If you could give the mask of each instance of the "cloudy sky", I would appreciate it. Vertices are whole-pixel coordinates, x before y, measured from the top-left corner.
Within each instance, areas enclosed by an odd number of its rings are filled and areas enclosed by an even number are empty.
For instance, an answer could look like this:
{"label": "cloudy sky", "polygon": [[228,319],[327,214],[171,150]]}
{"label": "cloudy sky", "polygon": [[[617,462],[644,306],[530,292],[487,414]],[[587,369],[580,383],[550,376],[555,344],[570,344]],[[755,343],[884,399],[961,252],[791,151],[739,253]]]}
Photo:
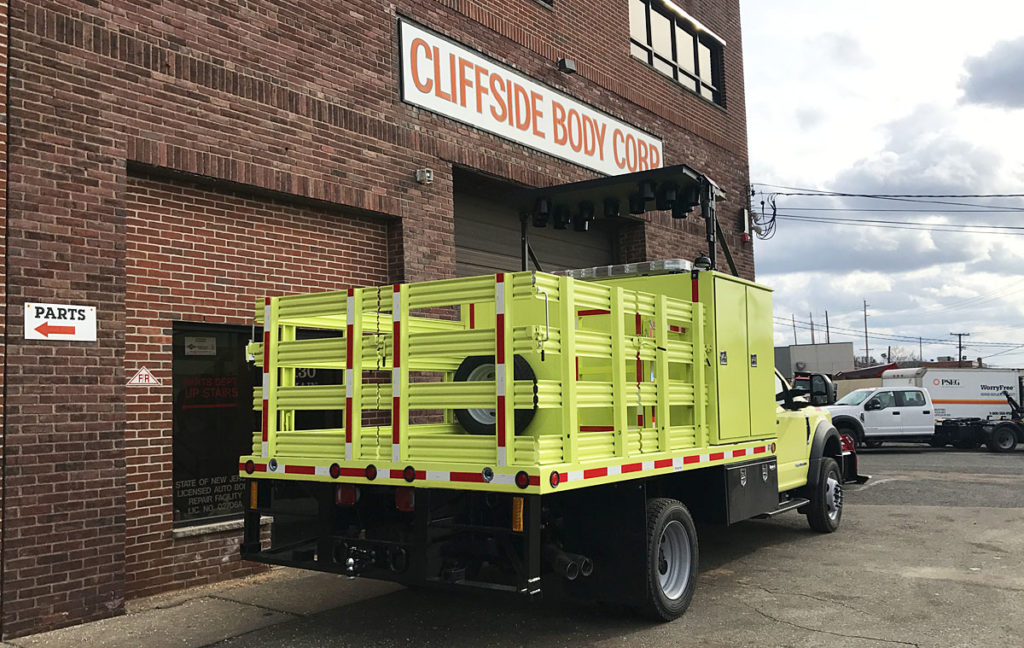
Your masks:
{"label": "cloudy sky", "polygon": [[[1008,0],[976,0],[972,3],[917,0],[838,2],[815,0],[741,0],[751,172],[756,191],[754,206],[770,214],[773,200],[777,216],[774,238],[754,242],[757,280],[776,288],[776,343],[793,343],[792,315],[797,319],[799,343],[811,342],[806,325],[813,313],[819,343],[827,309],[832,330],[831,341],[854,341],[856,354],[863,355],[863,300],[867,300],[871,355],[879,358],[892,343],[917,356],[920,335],[925,359],[957,354],[952,332],[970,332],[964,355],[997,365],[1024,367],[1024,198],[928,198],[928,202],[829,196],[790,196],[807,190],[851,194],[1024,194],[1024,3]],[[872,225],[813,222],[806,218],[883,221]],[[1016,343],[1018,349],[981,343]],[[929,345],[927,339],[951,341]]]}

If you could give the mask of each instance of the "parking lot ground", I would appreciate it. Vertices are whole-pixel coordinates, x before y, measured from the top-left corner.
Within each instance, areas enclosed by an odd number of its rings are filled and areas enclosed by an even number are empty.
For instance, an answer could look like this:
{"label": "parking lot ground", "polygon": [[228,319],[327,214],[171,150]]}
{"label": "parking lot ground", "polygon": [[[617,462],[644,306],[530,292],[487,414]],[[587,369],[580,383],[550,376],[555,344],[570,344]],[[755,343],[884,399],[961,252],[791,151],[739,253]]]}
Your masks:
{"label": "parking lot ground", "polygon": [[833,535],[811,533],[802,515],[788,514],[772,520],[746,522],[727,528],[701,528],[701,578],[694,601],[685,617],[668,624],[653,624],[622,610],[551,597],[535,602],[497,595],[407,590],[379,583],[281,569],[255,579],[138,602],[128,616],[11,641],[11,646],[57,648],[68,646],[276,646],[300,648],[327,646],[480,646],[723,647],[799,647],[870,648],[884,646],[965,647],[1024,646],[1024,450],[1006,454],[900,445],[862,452],[861,472],[874,476],[867,484],[847,486],[843,526]]}

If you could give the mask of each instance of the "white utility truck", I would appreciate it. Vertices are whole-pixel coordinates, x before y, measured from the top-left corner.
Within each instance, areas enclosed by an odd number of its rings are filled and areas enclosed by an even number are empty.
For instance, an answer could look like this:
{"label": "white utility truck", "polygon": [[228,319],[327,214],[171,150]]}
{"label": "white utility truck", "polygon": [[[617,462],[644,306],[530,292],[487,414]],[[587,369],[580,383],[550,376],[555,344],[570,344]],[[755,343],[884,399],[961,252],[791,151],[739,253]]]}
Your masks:
{"label": "white utility truck", "polygon": [[1023,371],[1014,369],[940,368],[920,368],[889,370],[882,374],[882,386],[854,390],[829,407],[834,424],[842,432],[846,432],[867,447],[878,447],[885,441],[924,441],[935,447],[950,445],[961,449],[976,448],[984,444],[991,450],[1002,453],[1013,450],[1017,443],[1024,443],[1024,432],[1017,403],[1021,402]]}

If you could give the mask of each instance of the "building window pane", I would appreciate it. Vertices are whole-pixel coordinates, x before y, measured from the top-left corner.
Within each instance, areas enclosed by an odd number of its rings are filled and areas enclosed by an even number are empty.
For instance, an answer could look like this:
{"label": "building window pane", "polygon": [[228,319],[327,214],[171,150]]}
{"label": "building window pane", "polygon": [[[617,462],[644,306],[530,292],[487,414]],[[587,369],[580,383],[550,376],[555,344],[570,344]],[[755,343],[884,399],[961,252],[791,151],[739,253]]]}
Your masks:
{"label": "building window pane", "polygon": [[673,65],[662,60],[656,56],[654,58],[653,65],[655,69],[669,77],[674,79],[674,71],[675,69]]}
{"label": "building window pane", "polygon": [[672,59],[672,26],[669,18],[655,11],[650,11],[651,38],[651,44],[654,52],[668,59]]}
{"label": "building window pane", "polygon": [[631,54],[635,57],[649,64],[650,62],[650,58],[648,50],[634,43],[631,43]]}
{"label": "building window pane", "polygon": [[712,72],[712,57],[710,48],[703,43],[699,43],[698,46],[700,73],[700,79],[704,82],[710,85],[714,85],[714,78]]}
{"label": "building window pane", "polygon": [[677,24],[676,31],[676,62],[682,69],[692,74],[695,72],[694,61],[694,37],[690,34],[682,29]]}
{"label": "building window pane", "polygon": [[172,377],[173,391],[173,503],[175,524],[203,522],[236,516],[242,512],[245,483],[238,475],[238,456],[251,453],[254,430],[258,429],[259,419],[253,408],[254,368],[248,364],[244,348],[252,332],[246,327],[187,324],[175,324],[173,331]]}
{"label": "building window pane", "polygon": [[630,0],[629,11],[630,9],[630,32],[631,38],[639,43],[648,44],[646,14],[647,16],[647,5],[641,0]]}

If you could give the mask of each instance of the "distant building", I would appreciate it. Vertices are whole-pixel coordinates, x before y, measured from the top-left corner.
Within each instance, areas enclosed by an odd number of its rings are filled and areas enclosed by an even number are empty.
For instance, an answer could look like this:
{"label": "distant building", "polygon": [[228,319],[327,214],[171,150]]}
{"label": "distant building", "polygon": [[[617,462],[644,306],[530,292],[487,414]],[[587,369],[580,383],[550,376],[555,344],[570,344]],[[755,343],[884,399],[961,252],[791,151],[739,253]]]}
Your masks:
{"label": "distant building", "polygon": [[848,371],[854,368],[853,342],[838,343],[791,345],[783,347],[775,347],[775,366],[788,379],[792,379],[795,372],[805,372],[824,373],[832,375],[842,371]]}

